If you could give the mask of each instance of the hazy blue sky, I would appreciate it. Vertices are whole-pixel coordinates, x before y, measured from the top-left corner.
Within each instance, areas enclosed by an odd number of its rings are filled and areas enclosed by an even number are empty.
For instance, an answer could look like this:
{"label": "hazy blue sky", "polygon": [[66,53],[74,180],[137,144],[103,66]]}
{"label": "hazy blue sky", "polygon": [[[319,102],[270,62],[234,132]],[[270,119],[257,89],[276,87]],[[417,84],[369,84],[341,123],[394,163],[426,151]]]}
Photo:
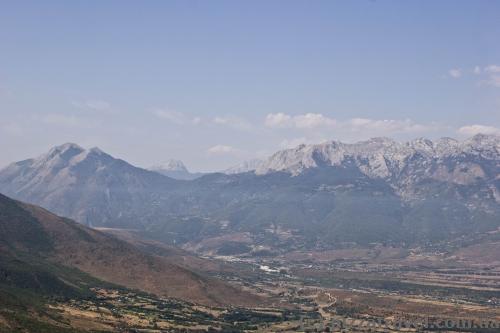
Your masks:
{"label": "hazy blue sky", "polygon": [[269,155],[276,150],[303,142],[318,142],[329,139],[352,141],[377,136],[387,136],[402,140],[423,136],[433,138],[441,136],[467,137],[477,132],[500,133],[500,1],[150,1],[13,1],[0,1],[0,165],[40,154],[52,146],[70,141],[86,147],[98,146],[105,151],[140,166],[148,166],[171,158],[182,159],[191,170],[214,170],[227,167],[242,160]]}

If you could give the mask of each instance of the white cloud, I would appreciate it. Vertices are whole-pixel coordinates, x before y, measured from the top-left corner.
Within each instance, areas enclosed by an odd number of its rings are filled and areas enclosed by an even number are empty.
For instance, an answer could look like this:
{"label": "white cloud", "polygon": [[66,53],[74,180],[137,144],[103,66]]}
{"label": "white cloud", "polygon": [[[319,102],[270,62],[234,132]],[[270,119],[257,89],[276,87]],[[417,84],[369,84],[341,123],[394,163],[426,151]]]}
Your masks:
{"label": "white cloud", "polygon": [[282,113],[274,113],[276,114],[271,113],[266,116],[265,121],[265,125],[268,127],[288,127],[292,125],[292,117],[286,114]]}
{"label": "white cloud", "polygon": [[352,131],[367,131],[377,133],[381,135],[387,135],[399,133],[410,133],[423,132],[435,130],[439,128],[439,126],[435,124],[419,124],[409,119],[403,120],[378,120],[363,118],[354,118],[346,122],[343,126],[347,127]]}
{"label": "white cloud", "polygon": [[153,109],[153,114],[162,119],[164,119],[175,124],[183,124],[187,122],[188,121],[187,117],[183,114],[179,112],[171,110],[161,109],[155,109],[154,111]]}
{"label": "white cloud", "polygon": [[89,100],[85,101],[72,101],[71,104],[76,107],[80,109],[84,109],[103,112],[104,111],[111,111],[112,108],[110,103],[102,100]]}
{"label": "white cloud", "polygon": [[111,107],[110,103],[100,100],[89,100],[91,101],[87,101],[86,104],[89,108],[98,111],[105,111],[110,109]]}
{"label": "white cloud", "polygon": [[489,65],[484,68],[484,71],[490,73],[500,73],[500,65]]}
{"label": "white cloud", "polygon": [[307,114],[296,116],[294,118],[296,128],[307,128],[328,127],[335,126],[338,122],[334,119],[317,113],[307,113]]}
{"label": "white cloud", "polygon": [[230,116],[226,116],[228,117],[216,117],[213,119],[213,123],[220,125],[227,126],[235,129],[244,130],[249,130],[253,128],[252,124],[246,120],[242,118]]}
{"label": "white cloud", "polygon": [[483,82],[484,83],[491,86],[500,88],[500,65],[493,64],[483,68],[483,72],[486,73],[487,77]]}
{"label": "white cloud", "polygon": [[448,72],[449,75],[453,78],[458,78],[462,76],[462,73],[461,69],[455,68],[457,69],[450,69]]}
{"label": "white cloud", "polygon": [[491,75],[487,81],[488,84],[495,87],[499,87],[500,89],[500,75]]}
{"label": "white cloud", "polygon": [[223,155],[234,154],[239,152],[239,150],[231,146],[227,145],[216,145],[207,149],[207,153],[213,155]]}
{"label": "white cloud", "polygon": [[487,85],[500,88],[500,65],[492,64],[482,68],[479,66],[475,66],[472,72],[476,75],[481,75],[482,79],[479,81],[479,85]]}
{"label": "white cloud", "polygon": [[219,124],[227,124],[228,120],[225,118],[219,117],[217,117],[213,119],[214,123]]}
{"label": "white cloud", "polygon": [[475,124],[473,125],[469,125],[460,127],[457,131],[460,134],[471,136],[478,134],[491,134],[500,135],[500,128],[498,128],[491,126],[481,125]]}
{"label": "white cloud", "polygon": [[268,114],[265,119],[265,124],[267,127],[296,129],[310,133],[320,135],[322,130],[329,133],[331,129],[335,129],[338,133],[357,132],[361,132],[372,135],[390,135],[400,133],[414,133],[432,131],[436,130],[440,128],[437,124],[419,124],[409,119],[403,120],[379,120],[364,118],[352,118],[347,120],[341,121],[323,115],[318,113],[308,113],[301,115],[297,115],[293,116],[282,113]]}
{"label": "white cloud", "polygon": [[265,120],[265,124],[267,127],[278,128],[285,128],[312,129],[320,127],[332,127],[336,125],[337,121],[322,114],[318,113],[309,113],[298,115],[293,116],[282,113],[271,113],[266,116]]}
{"label": "white cloud", "polygon": [[[492,64],[487,66],[481,67],[477,65],[472,69],[472,73],[477,76],[481,76],[481,80],[477,83],[480,85],[487,85],[496,87],[500,87],[500,65]],[[458,79],[469,72],[464,72],[459,68],[455,68],[448,71],[449,76],[455,79]]]}
{"label": "white cloud", "polygon": [[168,121],[174,124],[181,125],[190,123],[195,125],[202,124],[202,118],[197,116],[192,117],[177,111],[166,109],[157,108],[151,112],[157,117]]}

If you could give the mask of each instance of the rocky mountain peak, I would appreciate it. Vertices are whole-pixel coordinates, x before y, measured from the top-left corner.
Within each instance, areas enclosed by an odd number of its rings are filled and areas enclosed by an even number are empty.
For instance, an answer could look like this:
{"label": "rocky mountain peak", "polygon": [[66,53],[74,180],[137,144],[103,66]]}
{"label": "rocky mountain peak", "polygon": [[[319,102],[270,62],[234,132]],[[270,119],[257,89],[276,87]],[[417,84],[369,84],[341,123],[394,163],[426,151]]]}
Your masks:
{"label": "rocky mountain peak", "polygon": [[298,175],[306,169],[326,165],[333,166],[340,165],[348,159],[355,161],[362,172],[370,176],[381,177],[389,177],[403,169],[412,156],[418,154],[427,159],[444,158],[455,155],[466,154],[474,155],[489,159],[499,159],[500,141],[500,136],[479,134],[469,139],[461,142],[451,138],[444,138],[434,141],[424,138],[420,138],[404,143],[400,143],[388,138],[373,138],[369,140],[349,144],[336,141],[331,141],[320,144],[306,145],[300,145],[294,148],[279,151],[261,164],[256,170],[256,174],[264,174],[272,172],[287,172],[293,175]]}
{"label": "rocky mountain peak", "polygon": [[147,169],[157,173],[174,179],[183,180],[192,180],[202,176],[204,174],[198,172],[192,173],[189,171],[182,161],[173,159],[171,159],[165,162],[155,165]]}
{"label": "rocky mountain peak", "polygon": [[103,162],[112,159],[112,157],[96,147],[87,150],[74,143],[65,143],[65,144],[51,148],[48,153],[42,155],[32,160],[30,164],[30,169],[43,170],[47,173],[55,174],[59,170],[67,167],[74,166],[92,157],[93,161],[99,161]]}
{"label": "rocky mountain peak", "polygon": [[260,166],[264,162],[260,159],[253,159],[251,160],[245,161],[239,164],[229,168],[223,171],[223,173],[228,174],[234,174],[243,173],[247,172],[254,171],[260,167]]}
{"label": "rocky mountain peak", "polygon": [[494,151],[498,154],[500,150],[500,135],[491,135],[477,134],[468,140],[464,141],[463,145],[470,147],[481,150],[490,150]]}
{"label": "rocky mountain peak", "polygon": [[104,152],[99,148],[98,147],[94,147],[89,150],[89,151],[93,153],[98,155],[102,155],[106,153]]}
{"label": "rocky mountain peak", "polygon": [[188,172],[188,171],[186,167],[182,161],[173,159],[171,159],[167,161],[166,162],[155,165],[149,168],[149,170],[154,171],[175,171]]}
{"label": "rocky mountain peak", "polygon": [[50,149],[49,152],[58,153],[63,153],[69,150],[73,150],[82,151],[84,150],[81,146],[77,145],[78,144],[68,142],[58,146],[56,146]]}
{"label": "rocky mountain peak", "polygon": [[57,146],[54,147],[49,150],[49,152],[39,157],[38,159],[49,160],[55,158],[61,158],[65,160],[67,160],[74,156],[79,154],[83,152],[84,150],[83,148],[76,144],[72,143],[66,143],[61,145]]}

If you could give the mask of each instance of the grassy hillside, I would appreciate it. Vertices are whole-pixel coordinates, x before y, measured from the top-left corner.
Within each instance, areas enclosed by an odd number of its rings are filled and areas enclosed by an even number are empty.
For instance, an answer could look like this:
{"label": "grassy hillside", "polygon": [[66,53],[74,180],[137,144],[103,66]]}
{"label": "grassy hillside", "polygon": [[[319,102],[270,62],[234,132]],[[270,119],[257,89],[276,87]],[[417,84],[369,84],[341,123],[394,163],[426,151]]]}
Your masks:
{"label": "grassy hillside", "polygon": [[[10,322],[11,328],[35,325],[38,317],[51,318],[44,305],[48,302],[66,301],[70,299],[91,299],[96,296],[91,289],[97,286],[101,288],[122,286],[156,294],[160,296],[173,297],[203,304],[214,305],[230,304],[239,305],[256,304],[261,300],[257,297],[240,291],[220,281],[178,264],[182,261],[174,252],[169,256],[156,256],[141,251],[133,245],[109,235],[54,215],[47,211],[38,207],[21,203],[0,194],[0,328],[3,322]],[[40,328],[36,332],[58,332],[53,328]]]}

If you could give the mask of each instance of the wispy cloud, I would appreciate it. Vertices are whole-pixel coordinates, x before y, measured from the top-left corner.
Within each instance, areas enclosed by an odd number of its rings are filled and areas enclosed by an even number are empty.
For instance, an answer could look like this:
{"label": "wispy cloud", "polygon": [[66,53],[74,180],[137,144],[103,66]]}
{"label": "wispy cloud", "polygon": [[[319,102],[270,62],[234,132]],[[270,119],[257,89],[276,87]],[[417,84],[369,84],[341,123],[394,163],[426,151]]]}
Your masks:
{"label": "wispy cloud", "polygon": [[500,75],[492,75],[487,79],[486,83],[491,86],[500,88]]}
{"label": "wispy cloud", "polygon": [[181,113],[176,111],[163,109],[155,109],[154,111],[153,109],[153,114],[159,118],[163,119],[176,124],[183,124],[186,122],[187,118]]}
{"label": "wispy cloud", "polygon": [[239,150],[231,146],[227,145],[216,145],[207,149],[207,153],[211,155],[232,155],[236,154],[240,152]]}
{"label": "wispy cloud", "polygon": [[491,65],[485,66],[482,70],[486,77],[482,82],[483,83],[487,85],[500,88],[500,65],[492,64]]}
{"label": "wispy cloud", "polygon": [[177,111],[166,109],[162,109],[158,108],[153,110],[152,113],[157,117],[178,125],[190,124],[194,124],[196,125],[202,123],[202,118],[195,116],[193,117],[182,113]]}
{"label": "wispy cloud", "polygon": [[[481,80],[477,83],[482,86],[491,86],[500,88],[500,65],[495,64],[491,64],[486,66],[482,66],[476,65],[472,70],[473,74]],[[459,77],[463,74],[461,71]],[[450,76],[453,76],[450,71]]]}
{"label": "wispy cloud", "polygon": [[271,113],[266,116],[265,121],[265,126],[273,128],[285,128],[312,129],[320,127],[332,127],[336,125],[337,121],[322,114],[318,113],[309,113],[298,115],[291,116],[287,114],[281,113]]}
{"label": "wispy cloud", "polygon": [[404,133],[415,133],[433,131],[439,129],[438,124],[419,124],[409,119],[401,120],[378,120],[363,118],[354,118],[342,124],[353,131],[371,131],[385,135],[389,134]]}
{"label": "wispy cloud", "polygon": [[500,73],[500,65],[489,65],[484,68],[484,71],[488,73]]}
{"label": "wispy cloud", "polygon": [[105,111],[111,111],[112,107],[110,103],[102,100],[87,100],[85,101],[72,101],[71,104],[76,107],[80,109],[84,109],[88,110],[104,112]]}
{"label": "wispy cloud", "polygon": [[484,125],[475,124],[473,125],[469,125],[460,127],[457,131],[458,133],[463,135],[472,136],[478,134],[489,134],[500,135],[500,128]]}
{"label": "wispy cloud", "polygon": [[266,127],[273,128],[291,128],[309,132],[317,133],[318,129],[335,129],[341,132],[362,132],[371,133],[375,135],[389,135],[397,133],[414,133],[432,131],[440,127],[436,124],[423,124],[417,123],[409,119],[401,120],[380,120],[364,118],[353,118],[341,121],[318,113],[308,113],[300,115],[290,115],[283,113],[267,114],[264,123]]}
{"label": "wispy cloud", "polygon": [[224,116],[222,117],[217,117],[213,118],[213,123],[218,124],[216,125],[221,125],[240,130],[249,130],[253,128],[252,124],[248,121],[245,119],[239,117],[229,116]]}
{"label": "wispy cloud", "polygon": [[265,125],[268,127],[272,127],[276,128],[281,127],[289,127],[293,125],[292,116],[282,113],[272,113],[267,115],[265,121]]}
{"label": "wispy cloud", "polygon": [[307,113],[303,115],[299,115],[294,117],[295,126],[298,128],[312,129],[320,127],[331,127],[337,125],[337,120],[333,119],[318,113]]}
{"label": "wispy cloud", "polygon": [[456,79],[461,77],[462,75],[462,70],[458,68],[454,68],[456,69],[450,69],[448,72],[449,76]]}

